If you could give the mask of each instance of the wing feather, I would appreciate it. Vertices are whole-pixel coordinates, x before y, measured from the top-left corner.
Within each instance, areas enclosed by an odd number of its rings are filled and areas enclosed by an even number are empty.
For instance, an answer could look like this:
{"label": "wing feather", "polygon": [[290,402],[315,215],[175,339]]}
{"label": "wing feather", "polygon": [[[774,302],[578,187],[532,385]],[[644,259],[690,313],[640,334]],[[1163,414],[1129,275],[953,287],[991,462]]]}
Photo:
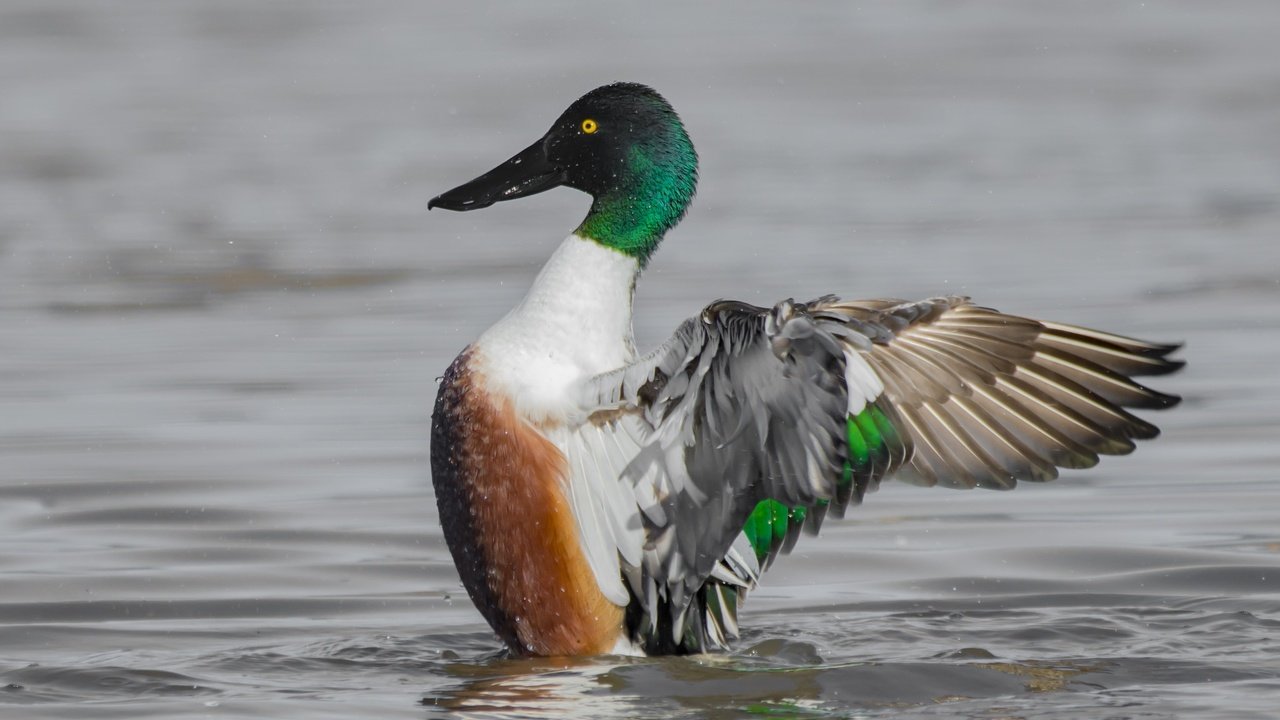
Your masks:
{"label": "wing feather", "polygon": [[[621,542],[640,525],[644,546],[619,550],[628,586],[642,612],[636,624],[678,646],[685,632],[699,636],[701,646],[721,644],[737,633],[733,613],[739,596],[778,552],[789,552],[801,532],[816,533],[828,511],[839,516],[888,475],[919,484],[1010,489],[1020,480],[1045,481],[1057,477],[1059,467],[1090,467],[1103,454],[1126,454],[1136,441],[1157,436],[1157,428],[1123,408],[1160,409],[1177,404],[1178,397],[1153,391],[1130,378],[1174,372],[1182,363],[1166,357],[1178,347],[999,313],[954,296],[912,303],[893,300],[844,301],[829,296],[806,304],[784,301],[771,308],[719,301],[681,325],[669,341],[629,366],[591,379],[582,389],[582,405],[597,440],[586,451],[605,459],[582,468],[626,488],[583,510],[599,540]],[[744,523],[762,508],[773,508],[754,525],[760,544],[745,542]]]}

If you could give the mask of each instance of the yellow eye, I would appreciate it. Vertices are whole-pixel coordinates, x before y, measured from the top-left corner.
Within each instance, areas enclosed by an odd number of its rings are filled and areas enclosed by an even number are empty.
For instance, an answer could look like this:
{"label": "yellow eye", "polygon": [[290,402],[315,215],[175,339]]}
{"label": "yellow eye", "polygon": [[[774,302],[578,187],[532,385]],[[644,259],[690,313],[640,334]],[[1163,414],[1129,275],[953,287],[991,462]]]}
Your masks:
{"label": "yellow eye", "polygon": [[581,126],[582,131],[587,134],[594,134],[599,128],[598,123],[593,119],[588,118],[582,121]]}

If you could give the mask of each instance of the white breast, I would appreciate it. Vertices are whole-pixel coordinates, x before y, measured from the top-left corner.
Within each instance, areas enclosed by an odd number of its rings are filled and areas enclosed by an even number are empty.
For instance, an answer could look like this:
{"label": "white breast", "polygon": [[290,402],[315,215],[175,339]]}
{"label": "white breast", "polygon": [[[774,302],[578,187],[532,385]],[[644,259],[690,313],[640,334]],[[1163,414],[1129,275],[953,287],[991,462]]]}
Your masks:
{"label": "white breast", "polygon": [[632,324],[632,298],[639,267],[636,259],[572,234],[562,243],[542,269],[523,301],[479,338],[473,347],[478,351],[477,361],[491,392],[501,392],[511,399],[517,412],[533,422],[566,420],[577,408],[572,388],[581,379],[623,366],[635,358]]}

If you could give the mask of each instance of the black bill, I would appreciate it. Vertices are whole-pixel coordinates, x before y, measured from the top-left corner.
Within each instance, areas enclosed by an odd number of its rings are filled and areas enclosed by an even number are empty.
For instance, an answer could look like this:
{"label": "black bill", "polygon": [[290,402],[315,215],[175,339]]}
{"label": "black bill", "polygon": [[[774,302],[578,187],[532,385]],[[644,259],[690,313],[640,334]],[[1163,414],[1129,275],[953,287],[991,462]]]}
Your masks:
{"label": "black bill", "polygon": [[467,211],[487,207],[497,202],[533,195],[561,185],[565,181],[563,169],[552,163],[546,156],[544,141],[541,139],[492,170],[466,183],[437,196],[429,201],[428,209],[439,207],[456,211]]}

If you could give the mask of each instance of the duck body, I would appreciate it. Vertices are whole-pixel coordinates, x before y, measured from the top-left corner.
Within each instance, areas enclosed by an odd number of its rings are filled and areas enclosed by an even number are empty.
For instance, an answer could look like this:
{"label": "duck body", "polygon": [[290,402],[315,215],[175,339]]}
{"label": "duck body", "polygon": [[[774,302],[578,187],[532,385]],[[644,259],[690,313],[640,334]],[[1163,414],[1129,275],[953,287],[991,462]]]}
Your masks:
{"label": "duck body", "polygon": [[687,653],[726,648],[737,635],[737,607],[772,560],[890,476],[923,485],[1010,488],[1019,480],[1052,480],[1059,467],[1089,467],[1103,454],[1123,454],[1159,430],[1123,408],[1168,408],[1178,400],[1135,383],[1130,376],[1174,372],[1182,363],[1165,357],[1177,347],[1007,315],[955,298],[846,302],[834,297],[762,307],[718,301],[681,325],[668,342],[638,357],[631,332],[634,283],[663,236],[684,214],[696,184],[696,155],[678,117],[662,97],[645,86],[621,83],[595,89],[569,107],[542,139],[485,175],[433,199],[430,205],[465,211],[566,185],[593,195],[589,216],[553,253],[522,302],[463,351],[442,377],[432,420],[432,475],[444,535],[469,595],[502,642],[518,654]]}
{"label": "duck body", "polygon": [[606,597],[595,580],[576,528],[569,493],[565,436],[581,418],[572,393],[574,386],[596,375],[624,366],[635,358],[630,302],[639,265],[635,260],[578,237],[570,235],[546,264],[524,301],[456,358],[442,380],[433,417],[432,472],[445,536],[470,596],[505,643],[521,652],[543,655],[577,655],[629,650],[623,631],[625,596]]}

